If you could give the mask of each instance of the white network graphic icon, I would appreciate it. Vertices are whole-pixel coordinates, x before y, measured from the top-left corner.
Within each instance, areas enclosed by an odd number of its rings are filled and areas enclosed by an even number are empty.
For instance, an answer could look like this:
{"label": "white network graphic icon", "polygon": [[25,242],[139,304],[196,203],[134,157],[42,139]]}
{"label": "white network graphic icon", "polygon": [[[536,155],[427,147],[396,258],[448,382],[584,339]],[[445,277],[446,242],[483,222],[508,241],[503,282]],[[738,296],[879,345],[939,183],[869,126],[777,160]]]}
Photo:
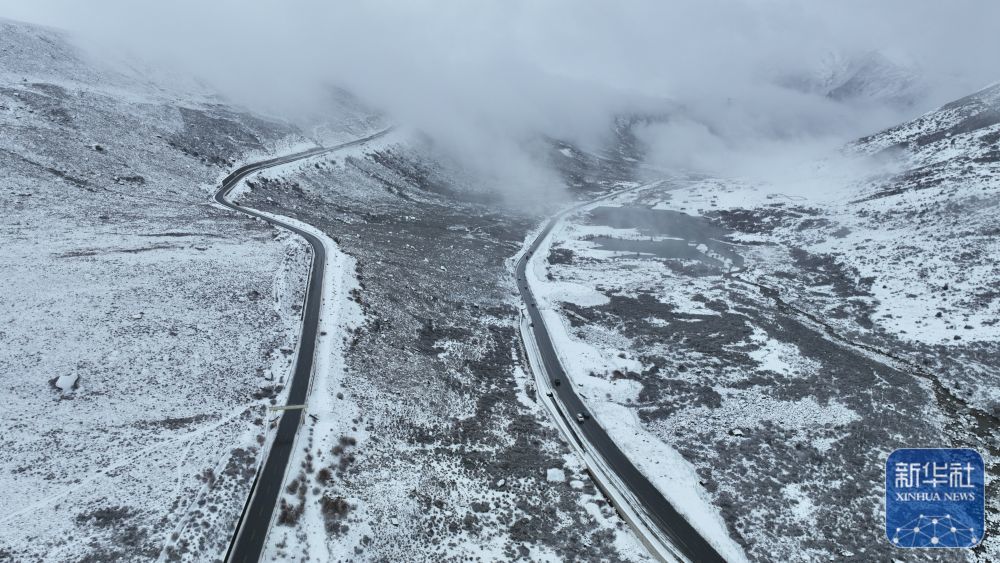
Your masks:
{"label": "white network graphic icon", "polygon": [[951,515],[939,516],[932,516],[920,515],[919,517],[902,526],[896,528],[892,540],[893,544],[903,547],[969,547],[977,545],[979,538],[972,527],[955,519]]}

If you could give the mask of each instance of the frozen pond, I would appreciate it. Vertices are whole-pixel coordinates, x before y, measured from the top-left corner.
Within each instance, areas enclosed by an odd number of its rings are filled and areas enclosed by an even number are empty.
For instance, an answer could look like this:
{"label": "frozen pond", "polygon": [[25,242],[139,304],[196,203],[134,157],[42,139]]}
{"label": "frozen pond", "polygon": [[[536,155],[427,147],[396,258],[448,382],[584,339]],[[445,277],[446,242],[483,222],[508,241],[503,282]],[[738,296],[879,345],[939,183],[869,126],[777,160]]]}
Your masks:
{"label": "frozen pond", "polygon": [[[743,267],[744,258],[734,251],[734,245],[723,241],[730,232],[705,219],[670,210],[628,207],[597,207],[590,212],[590,223],[620,229],[635,229],[652,238],[648,239],[630,239],[602,236],[592,239],[601,250],[639,253],[666,259],[696,260],[715,268],[726,268],[726,259],[735,267]],[[665,240],[657,240],[652,237],[672,237]]]}

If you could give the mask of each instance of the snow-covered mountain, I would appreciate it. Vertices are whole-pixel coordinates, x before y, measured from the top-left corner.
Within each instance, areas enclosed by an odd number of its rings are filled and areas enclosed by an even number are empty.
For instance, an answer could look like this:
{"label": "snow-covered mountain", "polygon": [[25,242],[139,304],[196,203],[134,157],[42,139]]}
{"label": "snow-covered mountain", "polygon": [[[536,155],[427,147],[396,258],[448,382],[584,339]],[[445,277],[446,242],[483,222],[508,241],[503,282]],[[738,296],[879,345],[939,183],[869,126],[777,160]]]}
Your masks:
{"label": "snow-covered mountain", "polygon": [[[273,430],[269,406],[281,402],[296,350],[309,255],[304,242],[265,223],[209,205],[209,195],[234,166],[312,146],[314,140],[345,140],[385,125],[358,100],[337,91],[327,110],[298,116],[309,128],[242,109],[201,85],[159,78],[85,55],[63,32],[12,22],[0,23],[0,218],[0,397],[5,405],[0,424],[0,561],[68,561],[221,560]],[[233,195],[253,207],[299,218],[328,232],[358,263],[335,274],[360,283],[343,302],[359,325],[319,336],[350,345],[350,355],[315,359],[344,377],[316,377],[310,404],[264,559],[295,561],[305,558],[417,561],[480,558],[645,561],[645,553],[545,417],[518,353],[513,283],[505,264],[535,220],[513,209],[493,208],[500,188],[447,159],[426,140],[405,137],[281,167],[254,177]],[[610,163],[587,158],[587,173],[601,186]]]}
{"label": "snow-covered mountain", "polygon": [[[295,341],[307,254],[302,242],[265,225],[207,205],[215,184],[234,163],[312,143],[308,130],[231,105],[194,81],[162,80],[129,67],[95,60],[61,31],[0,20],[0,284],[5,290],[0,305],[0,393],[5,406],[0,428],[0,560],[134,560],[197,551],[201,559],[223,553],[261,454],[262,412],[281,388]],[[367,116],[351,114],[344,105],[342,137]],[[331,119],[327,134],[336,133],[337,119]]]}
{"label": "snow-covered mountain", "polygon": [[[897,153],[913,166],[929,163],[942,163],[957,159],[972,160],[977,164],[990,164],[989,155],[997,148],[997,126],[1000,122],[1000,82],[970,95],[954,101],[909,122],[863,138],[852,145],[855,150],[869,154],[874,154],[891,148],[908,149]],[[993,172],[992,167],[986,167],[985,172]]]}
{"label": "snow-covered mountain", "polygon": [[883,105],[901,109],[910,108],[920,101],[926,90],[919,68],[899,55],[894,57],[882,52],[874,51],[852,56],[831,53],[824,57],[814,70],[791,76],[786,76],[778,82],[794,89],[824,96],[836,101],[869,105]]}
{"label": "snow-covered mountain", "polygon": [[[713,148],[685,133],[699,132],[712,141],[781,128],[766,117],[724,130],[714,126],[755,111],[673,105],[615,119],[603,145],[588,149],[541,133],[521,147],[567,199],[610,196],[562,220],[531,259],[531,284],[573,388],[631,462],[707,537],[735,560],[886,560],[899,554],[872,539],[881,524],[884,454],[897,447],[957,445],[988,452],[990,530],[999,528],[1000,385],[1000,83],[848,145],[843,159],[812,165],[804,180],[771,183],[694,174],[649,163],[643,131],[687,120],[695,126],[674,129],[675,150]],[[60,31],[0,19],[0,394],[0,560],[210,560],[221,558],[274,428],[269,407],[280,402],[296,352],[310,253],[304,242],[264,223],[207,204],[220,179],[237,165],[383,129],[386,119],[349,93],[333,88],[328,106],[304,109],[293,121],[242,108],[196,80],[162,75],[139,62],[95,57]],[[316,359],[338,377],[316,376],[267,544],[264,559],[646,561],[648,554],[548,416],[518,332],[522,319],[511,259],[558,205],[503,186],[511,176],[489,176],[429,137],[399,128],[379,141],[260,172],[232,193],[242,205],[302,221],[327,234],[354,261],[337,272],[350,292],[350,321],[327,335],[347,351]],[[829,56],[814,70],[780,82],[846,112],[865,106],[915,107],[926,91],[919,69],[902,58],[876,52],[853,57]],[[957,558],[1000,560],[1000,538],[988,533],[983,547]],[[492,152],[479,157],[506,167],[513,159]]]}

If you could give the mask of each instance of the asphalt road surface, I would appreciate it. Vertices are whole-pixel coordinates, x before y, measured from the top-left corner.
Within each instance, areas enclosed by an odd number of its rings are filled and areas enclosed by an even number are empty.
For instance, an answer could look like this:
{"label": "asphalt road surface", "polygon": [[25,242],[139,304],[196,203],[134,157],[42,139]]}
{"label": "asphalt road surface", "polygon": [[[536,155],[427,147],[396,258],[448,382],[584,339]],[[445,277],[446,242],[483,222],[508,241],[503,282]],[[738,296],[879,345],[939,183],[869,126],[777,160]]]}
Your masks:
{"label": "asphalt road surface", "polygon": [[[305,403],[313,366],[326,262],[326,251],[321,240],[312,234],[280,220],[231,203],[225,198],[238,182],[250,174],[271,167],[365,143],[388,133],[390,128],[366,137],[331,147],[321,147],[243,166],[226,177],[213,199],[228,208],[256,217],[294,232],[308,241],[313,251],[312,264],[306,292],[303,320],[298,353],[289,387],[287,404],[293,405]],[[226,555],[226,562],[259,562],[272,518],[282,489],[284,478],[303,413],[300,409],[283,411],[269,453],[262,470],[258,472]]]}
{"label": "asphalt road surface", "polygon": [[[648,514],[679,551],[693,562],[718,562],[726,560],[677,511],[653,485],[629,460],[592,416],[581,424],[576,421],[577,413],[591,414],[576,394],[566,375],[556,353],[527,281],[526,268],[528,261],[565,213],[552,218],[516,264],[515,274],[519,290],[528,312],[532,325],[531,329],[552,388],[570,412],[564,413],[570,424],[576,424],[581,434],[629,489],[642,506],[634,507]],[[562,383],[555,385],[556,378]]]}

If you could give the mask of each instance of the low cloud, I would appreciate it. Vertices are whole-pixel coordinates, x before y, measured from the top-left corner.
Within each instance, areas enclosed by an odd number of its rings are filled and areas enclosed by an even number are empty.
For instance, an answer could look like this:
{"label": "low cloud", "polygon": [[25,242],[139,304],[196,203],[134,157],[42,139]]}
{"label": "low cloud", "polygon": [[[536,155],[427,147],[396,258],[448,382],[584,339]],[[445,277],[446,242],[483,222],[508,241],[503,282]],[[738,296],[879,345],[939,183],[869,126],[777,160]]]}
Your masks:
{"label": "low cloud", "polygon": [[[641,133],[654,149],[652,158],[664,165],[734,173],[765,166],[776,155],[818,152],[914,115],[1000,79],[1000,35],[993,29],[1000,18],[1000,4],[989,0],[800,2],[795,0],[547,1],[372,0],[367,2],[275,1],[159,2],[42,0],[29,3],[0,0],[0,15],[68,28],[94,41],[200,75],[239,102],[286,112],[320,103],[320,85],[341,84],[402,123],[422,129],[466,157],[492,161],[509,157],[534,135],[544,134],[588,145],[599,144],[617,114],[641,112],[670,115],[668,122],[647,126]],[[882,85],[859,79],[833,97],[827,90],[859,69],[891,80]],[[523,155],[519,160],[528,169],[534,161]]]}

